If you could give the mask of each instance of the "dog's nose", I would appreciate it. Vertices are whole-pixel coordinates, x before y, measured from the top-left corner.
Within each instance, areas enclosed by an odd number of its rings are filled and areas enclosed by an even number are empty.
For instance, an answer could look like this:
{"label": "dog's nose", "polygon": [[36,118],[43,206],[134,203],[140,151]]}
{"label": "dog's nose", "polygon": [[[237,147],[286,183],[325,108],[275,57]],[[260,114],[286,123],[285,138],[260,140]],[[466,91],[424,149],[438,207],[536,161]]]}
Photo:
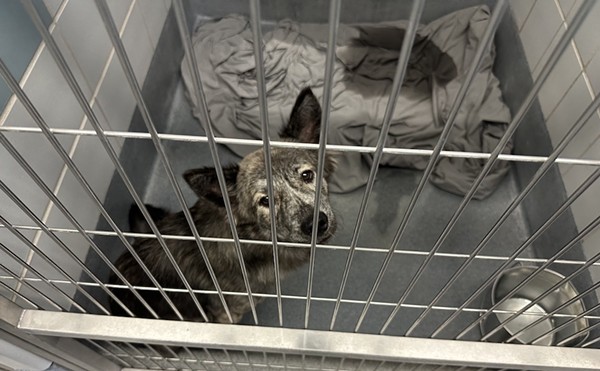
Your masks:
{"label": "dog's nose", "polygon": [[[329,225],[329,221],[327,215],[323,212],[319,212],[317,235],[321,235],[327,230]],[[312,216],[305,220],[301,226],[302,232],[308,235],[312,233],[313,224],[313,220]]]}

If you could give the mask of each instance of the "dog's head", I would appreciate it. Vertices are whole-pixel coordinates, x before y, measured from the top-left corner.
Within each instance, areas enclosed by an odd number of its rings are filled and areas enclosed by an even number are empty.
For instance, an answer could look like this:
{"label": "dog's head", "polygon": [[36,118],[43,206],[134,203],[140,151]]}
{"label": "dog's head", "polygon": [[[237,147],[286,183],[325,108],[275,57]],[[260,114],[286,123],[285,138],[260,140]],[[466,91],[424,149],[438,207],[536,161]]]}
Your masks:
{"label": "dog's head", "polygon": [[[312,232],[317,176],[318,150],[291,148],[272,148],[271,153],[273,184],[278,240],[290,242],[310,242]],[[263,150],[258,150],[246,156],[238,166],[228,167],[224,170],[228,190],[238,226],[249,226],[253,237],[263,239],[270,239],[270,215],[265,166]],[[318,143],[320,134],[321,109],[318,101],[311,90],[307,88],[300,93],[292,110],[289,122],[280,134],[282,139],[286,141],[309,143]],[[334,163],[330,156],[326,156],[321,192],[317,230],[317,242],[324,242],[332,236],[336,227],[336,220],[329,202],[327,180],[334,169]],[[214,168],[188,170],[183,177],[198,195],[219,205],[224,204]]]}

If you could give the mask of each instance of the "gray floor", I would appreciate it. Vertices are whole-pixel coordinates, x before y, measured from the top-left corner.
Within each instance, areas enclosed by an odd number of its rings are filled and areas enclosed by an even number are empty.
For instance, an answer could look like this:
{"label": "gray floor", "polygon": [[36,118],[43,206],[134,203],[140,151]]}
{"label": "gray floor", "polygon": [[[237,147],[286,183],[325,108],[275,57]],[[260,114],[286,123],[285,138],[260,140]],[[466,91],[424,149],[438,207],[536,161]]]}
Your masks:
{"label": "gray floor", "polygon": [[[388,249],[422,173],[418,171],[393,168],[381,168],[377,178],[359,240],[360,247]],[[442,246],[439,252],[470,253],[517,193],[518,189],[512,171],[492,196],[482,201],[472,201]],[[462,198],[427,184],[397,250],[429,251],[457,207]],[[323,298],[335,298],[338,292],[347,255],[346,250],[318,249],[315,260],[313,296]],[[368,295],[386,254],[380,252],[360,251],[355,254],[343,299],[365,301]],[[375,297],[375,301],[396,302],[425,257],[397,253],[392,259]],[[435,257],[406,301],[410,304],[428,304],[464,260],[460,258]],[[499,265],[500,261],[476,260],[437,304],[445,306],[459,306]],[[488,255],[507,256],[529,235],[522,211],[517,209],[481,253]],[[357,213],[364,192],[362,188],[347,194],[332,194],[331,200],[339,220],[339,228],[335,237],[329,243],[333,245],[349,245]],[[177,175],[192,167],[212,165],[207,144],[164,141],[167,152]],[[176,92],[167,124],[167,132],[181,134],[203,134],[199,124],[192,116],[180,84]],[[178,211],[178,203],[159,162],[150,172],[145,197],[146,202]],[[289,327],[304,327],[305,300],[287,299],[283,301],[284,326]],[[332,302],[312,301],[309,327],[315,329],[328,329],[334,305]],[[304,266],[285,280],[282,285],[283,294],[305,296],[307,291],[308,266]],[[342,304],[335,329],[342,331],[353,331],[363,304]],[[371,306],[360,331],[370,333],[379,331],[383,322],[392,310],[390,306]],[[386,334],[402,335],[421,310],[404,308],[398,313]],[[276,299],[262,301],[258,308],[259,324],[264,325],[278,325]],[[438,310],[431,313],[413,335],[428,336],[451,312]],[[477,313],[463,314],[443,333],[444,337],[453,336],[477,317]],[[236,162],[238,158],[225,148],[221,148],[222,163]],[[194,196],[182,180],[181,186],[189,203],[194,202]],[[249,315],[244,318],[243,323],[251,324],[253,319]],[[468,338],[475,339],[480,335],[474,330]],[[480,303],[479,298],[470,307],[477,307]]]}

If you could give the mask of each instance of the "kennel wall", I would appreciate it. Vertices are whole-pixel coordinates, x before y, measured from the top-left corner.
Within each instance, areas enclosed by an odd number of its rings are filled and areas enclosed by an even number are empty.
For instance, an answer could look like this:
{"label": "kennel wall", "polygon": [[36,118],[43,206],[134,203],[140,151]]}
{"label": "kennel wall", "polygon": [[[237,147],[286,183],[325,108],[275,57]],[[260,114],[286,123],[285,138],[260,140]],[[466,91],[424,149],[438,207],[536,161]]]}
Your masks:
{"label": "kennel wall", "polygon": [[[539,1],[483,2],[493,9],[508,8],[497,24],[495,72],[513,117],[517,117],[514,156],[500,156],[499,161],[511,161],[512,171],[488,200],[470,202],[452,229],[448,225],[463,199],[421,182],[423,172],[380,169],[370,203],[381,204],[380,196],[399,191],[395,210],[369,206],[364,208],[363,230],[351,266],[345,267],[365,188],[348,195],[331,196],[343,217],[341,232],[331,246],[313,246],[315,260],[282,283],[282,293],[253,293],[267,299],[243,320],[250,327],[108,317],[106,281],[110,264],[123,250],[120,232],[128,230],[126,216],[135,192],[142,200],[177,209],[181,202],[193,203],[193,196],[181,181],[182,197],[176,196],[147,128],[143,102],[154,127],[163,135],[160,144],[177,178],[187,167],[211,164],[211,138],[191,115],[179,75],[184,49],[178,27],[191,31],[194,25],[233,13],[250,16],[258,2],[232,1],[107,1],[124,50],[115,49],[99,11],[104,1],[45,1],[46,9],[32,8],[26,0],[20,12],[34,19],[30,25],[26,19],[10,38],[19,41],[26,31],[34,35],[30,44],[36,45],[36,28],[47,29],[51,37],[37,46],[30,63],[7,63],[20,53],[30,58],[20,47],[2,50],[2,72],[8,99],[0,120],[2,146],[1,259],[2,339],[69,368],[92,369],[144,368],[229,369],[293,368],[314,369],[431,369],[450,365],[458,367],[540,369],[590,369],[598,367],[598,349],[598,338],[597,284],[599,280],[597,222],[600,199],[598,184],[600,118],[597,107],[599,44],[594,19],[600,8],[594,1]],[[545,264],[571,279],[586,306],[589,336],[577,348],[547,347],[479,342],[478,315],[490,312],[480,304],[500,266]],[[329,23],[335,32],[335,18],[344,23],[409,19],[413,2],[373,2],[367,11],[363,1],[338,1],[261,1],[259,14],[265,33],[273,22],[287,17],[297,21]],[[481,1],[429,1],[414,3],[423,6],[420,21],[424,23]],[[484,252],[473,255],[474,248],[510,207],[515,208]],[[134,192],[128,190],[94,127],[96,123],[104,133]],[[590,116],[560,154],[552,152],[587,109]],[[411,215],[402,244],[392,245],[392,238],[409,210]],[[525,198],[522,193],[543,164],[549,169]],[[238,159],[222,145],[216,147],[222,164]],[[397,305],[401,314],[381,336],[383,324]],[[467,269],[454,286],[446,283],[465,261]],[[456,301],[433,300],[439,289],[453,295]],[[415,278],[412,290],[425,293],[423,297],[401,295]],[[127,78],[133,78],[142,88],[137,101]],[[432,207],[442,208],[438,222],[417,223],[432,218]],[[450,232],[447,244],[437,244],[436,238],[447,228]],[[119,57],[129,57],[130,71],[123,70]],[[390,230],[377,230],[378,223],[392,220]],[[346,295],[337,295],[347,270]],[[467,324],[472,328],[460,341],[454,341]],[[440,325],[453,331],[432,336]],[[418,320],[420,327],[408,337],[407,332]],[[39,125],[45,123],[52,129],[45,135]],[[165,355],[160,345],[176,346]],[[440,156],[470,156],[464,153],[444,153]],[[334,312],[340,320],[329,330]],[[324,260],[336,266],[324,272]],[[521,106],[530,101],[532,106],[521,113]],[[544,69],[555,60],[555,68]],[[408,149],[401,155],[415,155]]]}

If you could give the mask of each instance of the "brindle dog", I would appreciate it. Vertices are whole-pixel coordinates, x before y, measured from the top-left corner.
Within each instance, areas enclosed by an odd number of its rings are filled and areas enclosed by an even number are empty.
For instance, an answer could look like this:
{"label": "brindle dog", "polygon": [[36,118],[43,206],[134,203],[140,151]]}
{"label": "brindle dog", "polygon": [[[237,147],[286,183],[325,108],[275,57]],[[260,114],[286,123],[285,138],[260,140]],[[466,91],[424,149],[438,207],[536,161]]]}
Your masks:
{"label": "brindle dog", "polygon": [[[297,148],[272,148],[272,169],[278,241],[308,243],[311,237],[316,186],[317,151]],[[240,163],[223,169],[238,235],[242,239],[271,240],[269,203],[263,149],[248,154]],[[200,236],[231,238],[231,230],[214,167],[187,170],[183,176],[198,197],[198,201],[189,209]],[[289,122],[280,135],[283,140],[296,142],[319,143],[321,108],[311,90],[307,87],[299,95],[293,108]],[[204,247],[221,289],[232,292],[246,292],[239,260],[232,242],[204,242]],[[167,239],[167,246],[193,289],[216,290],[196,241]],[[275,281],[272,246],[242,243],[241,247],[251,289],[255,293],[272,291]],[[141,238],[134,241],[134,249],[163,288],[185,288],[156,238]],[[334,169],[334,162],[330,156],[326,156],[317,230],[317,242],[322,243],[329,239],[336,230],[336,220],[328,199],[327,179]],[[162,235],[192,235],[183,212],[173,213],[147,205]],[[117,268],[133,286],[155,286],[130,254],[126,252],[115,261]],[[311,249],[279,246],[279,264],[282,277],[308,261]],[[185,320],[204,321],[188,291],[167,294]],[[196,295],[211,322],[230,323],[219,296],[213,294]],[[170,305],[157,291],[137,290],[160,317],[166,319],[177,318]],[[225,299],[235,324],[251,307],[247,295],[226,295]],[[150,311],[127,289],[114,289],[115,295],[138,316],[150,317]],[[137,232],[151,232],[135,204],[130,211],[130,223]],[[114,315],[125,315],[123,308],[112,301],[111,305]],[[122,283],[112,274],[110,283]]]}

